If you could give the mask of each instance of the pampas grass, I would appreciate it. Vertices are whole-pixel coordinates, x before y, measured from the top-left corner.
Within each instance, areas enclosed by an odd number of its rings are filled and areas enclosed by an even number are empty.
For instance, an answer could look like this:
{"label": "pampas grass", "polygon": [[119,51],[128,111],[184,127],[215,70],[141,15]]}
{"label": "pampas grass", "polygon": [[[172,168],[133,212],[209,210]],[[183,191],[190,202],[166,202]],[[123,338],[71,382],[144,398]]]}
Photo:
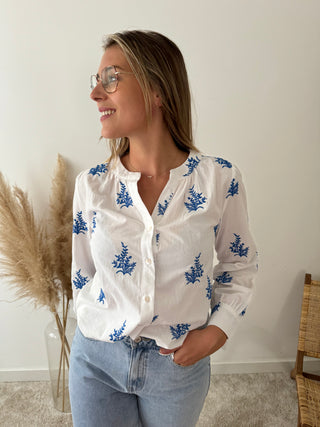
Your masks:
{"label": "pampas grass", "polygon": [[50,232],[51,238],[50,246],[55,272],[61,286],[61,292],[66,295],[68,301],[72,298],[71,275],[72,236],[72,198],[68,191],[67,184],[67,174],[66,165],[61,155],[58,155],[57,163],[54,176],[52,180],[52,186],[50,200],[50,216],[49,221],[51,228]]}
{"label": "pampas grass", "polygon": [[[0,274],[15,290],[17,298],[23,298],[33,302],[35,307],[46,307],[53,313],[59,332],[61,340],[61,348],[57,395],[60,395],[60,378],[62,372],[62,411],[64,411],[65,401],[67,391],[65,370],[69,363],[70,346],[66,338],[66,330],[70,299],[72,298],[71,275],[72,208],[72,197],[68,190],[66,165],[62,157],[58,155],[57,164],[52,181],[49,216],[47,221],[36,221],[32,205],[26,193],[16,186],[11,187],[0,171]],[[60,306],[63,313],[59,313]]]}
{"label": "pampas grass", "polygon": [[15,290],[18,298],[24,298],[33,302],[36,308],[44,306],[54,313],[58,311],[59,304],[64,296],[68,302],[72,297],[72,292],[70,272],[71,268],[72,209],[72,198],[68,191],[66,165],[62,157],[58,155],[57,165],[52,182],[52,189],[50,199],[49,220],[36,222],[33,207],[26,193],[16,186],[10,187],[0,171],[0,277],[4,277]]}
{"label": "pampas grass", "polygon": [[46,306],[54,313],[59,302],[58,290],[54,280],[53,273],[54,269],[52,257],[46,230],[43,224],[36,224],[32,206],[28,199],[27,195],[19,188],[15,186],[11,188],[0,172],[0,251],[1,255],[0,262],[0,275],[6,279],[15,288],[17,297],[31,300],[36,307]]}

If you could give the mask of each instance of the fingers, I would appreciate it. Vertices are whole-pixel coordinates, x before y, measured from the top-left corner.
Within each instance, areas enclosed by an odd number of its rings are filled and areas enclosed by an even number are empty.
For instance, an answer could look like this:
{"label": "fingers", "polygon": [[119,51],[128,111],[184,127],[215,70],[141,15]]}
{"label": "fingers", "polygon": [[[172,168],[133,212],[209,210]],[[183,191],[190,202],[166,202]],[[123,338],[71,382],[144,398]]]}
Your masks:
{"label": "fingers", "polygon": [[159,354],[165,355],[173,353],[182,347],[180,346],[173,349],[169,349],[161,348],[160,347]]}

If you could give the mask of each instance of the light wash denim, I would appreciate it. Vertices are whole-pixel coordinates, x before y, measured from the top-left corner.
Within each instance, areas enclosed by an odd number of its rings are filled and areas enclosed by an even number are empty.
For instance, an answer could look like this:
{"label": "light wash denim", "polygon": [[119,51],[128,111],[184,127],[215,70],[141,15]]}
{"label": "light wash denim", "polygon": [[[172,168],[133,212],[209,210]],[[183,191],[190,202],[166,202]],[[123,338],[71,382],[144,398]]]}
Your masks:
{"label": "light wash denim", "polygon": [[77,327],[71,350],[69,381],[71,405],[74,427],[191,427],[195,426],[203,406],[210,385],[210,357],[204,358],[192,366],[184,367],[175,364],[170,355],[163,356],[159,354],[159,349],[154,340],[140,339],[133,340],[128,337],[114,343],[109,343],[86,338]]}

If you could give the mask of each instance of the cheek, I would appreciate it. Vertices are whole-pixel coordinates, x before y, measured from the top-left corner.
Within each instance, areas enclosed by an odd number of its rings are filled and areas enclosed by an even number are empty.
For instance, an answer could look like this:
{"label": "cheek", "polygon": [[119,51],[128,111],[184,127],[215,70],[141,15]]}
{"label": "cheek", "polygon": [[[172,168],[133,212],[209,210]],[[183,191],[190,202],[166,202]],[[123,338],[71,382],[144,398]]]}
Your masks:
{"label": "cheek", "polygon": [[128,119],[130,119],[130,117],[134,120],[138,120],[140,121],[145,119],[146,118],[146,114],[144,100],[143,98],[135,93],[128,97],[127,100],[126,104],[122,110],[120,111],[125,114]]}

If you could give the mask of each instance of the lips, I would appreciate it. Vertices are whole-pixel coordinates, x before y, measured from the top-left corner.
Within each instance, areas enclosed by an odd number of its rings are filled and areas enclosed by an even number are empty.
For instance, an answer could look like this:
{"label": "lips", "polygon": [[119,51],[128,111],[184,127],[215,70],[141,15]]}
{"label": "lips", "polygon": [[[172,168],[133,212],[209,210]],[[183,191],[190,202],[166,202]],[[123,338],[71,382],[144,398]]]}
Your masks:
{"label": "lips", "polygon": [[112,116],[116,111],[115,109],[99,108],[100,114],[101,112],[100,120],[102,121]]}

